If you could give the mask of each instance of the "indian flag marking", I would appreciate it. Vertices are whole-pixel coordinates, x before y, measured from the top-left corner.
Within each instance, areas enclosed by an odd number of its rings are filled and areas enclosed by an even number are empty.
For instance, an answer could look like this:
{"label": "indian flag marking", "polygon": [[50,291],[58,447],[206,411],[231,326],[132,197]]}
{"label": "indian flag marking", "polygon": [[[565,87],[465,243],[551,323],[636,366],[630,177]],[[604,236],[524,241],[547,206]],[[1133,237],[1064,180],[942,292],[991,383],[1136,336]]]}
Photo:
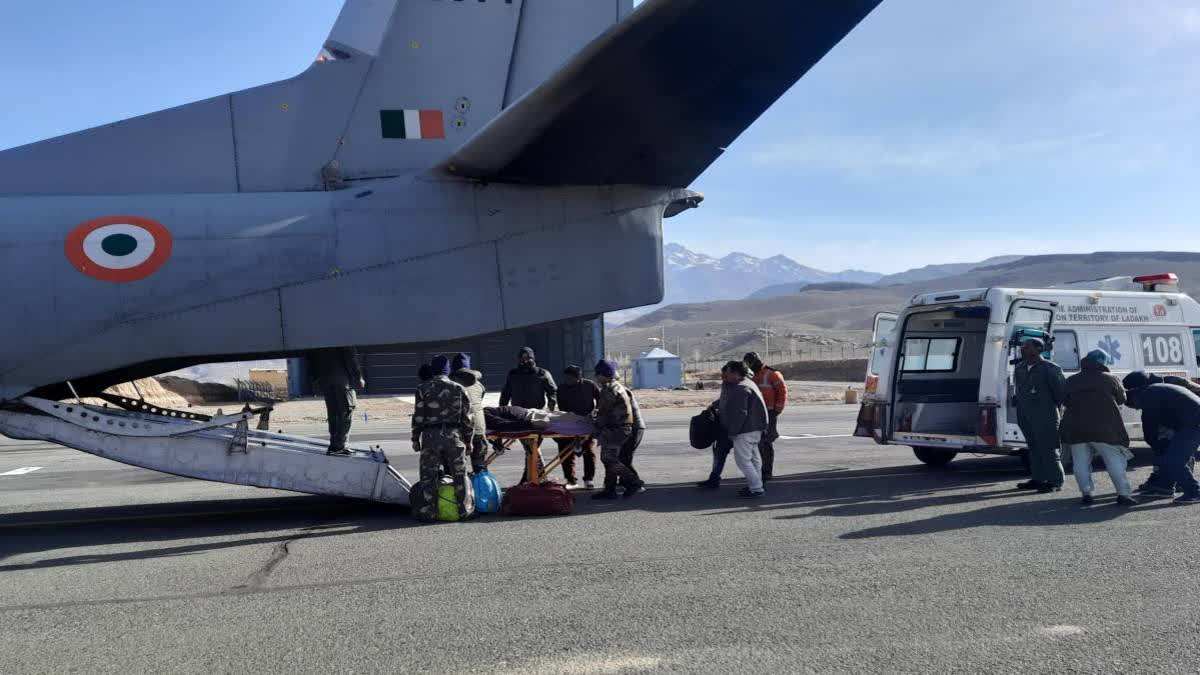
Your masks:
{"label": "indian flag marking", "polygon": [[381,110],[380,115],[382,136],[385,138],[417,140],[445,139],[445,133],[444,118],[441,110]]}
{"label": "indian flag marking", "polygon": [[121,283],[135,281],[148,277],[164,265],[171,253],[173,242],[170,232],[160,223],[151,219],[135,216],[107,216],[83,222],[69,233],[65,242],[65,256],[82,273],[95,279],[112,283]]}

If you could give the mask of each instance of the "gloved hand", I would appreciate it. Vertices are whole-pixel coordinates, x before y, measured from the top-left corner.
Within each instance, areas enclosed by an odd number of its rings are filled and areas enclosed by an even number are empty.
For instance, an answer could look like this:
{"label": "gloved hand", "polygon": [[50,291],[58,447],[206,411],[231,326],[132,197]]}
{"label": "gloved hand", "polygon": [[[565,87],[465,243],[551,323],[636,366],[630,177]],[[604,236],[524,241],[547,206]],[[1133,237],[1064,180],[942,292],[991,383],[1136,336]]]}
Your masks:
{"label": "gloved hand", "polygon": [[414,436],[412,439],[412,445],[413,451],[419,453],[421,452],[421,448],[419,436]]}

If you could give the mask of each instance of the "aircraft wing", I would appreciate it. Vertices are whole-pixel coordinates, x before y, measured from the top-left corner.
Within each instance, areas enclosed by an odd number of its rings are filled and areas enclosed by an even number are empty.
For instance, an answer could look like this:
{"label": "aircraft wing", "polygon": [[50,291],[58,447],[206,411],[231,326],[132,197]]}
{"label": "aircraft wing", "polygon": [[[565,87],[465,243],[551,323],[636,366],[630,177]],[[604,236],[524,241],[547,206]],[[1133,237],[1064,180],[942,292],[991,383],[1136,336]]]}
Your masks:
{"label": "aircraft wing", "polygon": [[637,184],[681,187],[690,184],[724,149],[867,15],[882,0],[647,0],[634,14],[593,41],[557,73],[501,113],[462,146],[440,168],[455,175],[492,180],[548,185],[571,184]]}

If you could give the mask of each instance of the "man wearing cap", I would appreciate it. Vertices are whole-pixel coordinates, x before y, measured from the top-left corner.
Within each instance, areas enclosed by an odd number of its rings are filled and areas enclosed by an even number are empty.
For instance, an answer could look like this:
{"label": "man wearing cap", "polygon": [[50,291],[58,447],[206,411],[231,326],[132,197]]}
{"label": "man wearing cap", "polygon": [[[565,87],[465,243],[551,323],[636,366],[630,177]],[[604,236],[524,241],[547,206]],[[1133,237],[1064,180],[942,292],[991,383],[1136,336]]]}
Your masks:
{"label": "man wearing cap", "polygon": [[434,377],[416,387],[414,412],[412,418],[412,443],[414,451],[420,452],[420,482],[417,488],[423,491],[419,502],[425,506],[415,514],[420,521],[431,522],[435,519],[437,504],[437,492],[443,471],[452,477],[460,518],[468,517],[465,456],[466,442],[473,436],[474,426],[471,415],[471,403],[466,390],[459,384],[449,379],[450,362],[444,355],[438,355],[430,362]]}
{"label": "man wearing cap", "polygon": [[1063,415],[1059,431],[1062,444],[1072,457],[1074,474],[1082,496],[1082,503],[1087,506],[1093,503],[1092,459],[1095,454],[1101,456],[1117,491],[1117,505],[1131,506],[1137,503],[1132,497],[1132,489],[1126,474],[1127,461],[1134,456],[1128,449],[1129,439],[1119,407],[1127,401],[1123,384],[1109,372],[1110,356],[1106,351],[1098,349],[1090,352],[1081,360],[1081,371],[1066,380]]}
{"label": "man wearing cap", "polygon": [[485,420],[483,409],[483,399],[486,392],[481,372],[470,369],[471,361],[468,354],[458,353],[451,360],[451,373],[449,378],[463,387],[466,391],[470,402],[473,433],[467,444],[471,462],[471,473],[479,473],[485,469],[487,449]]}
{"label": "man wearing cap", "polygon": [[1030,489],[1046,493],[1060,490],[1065,476],[1059,453],[1059,409],[1065,397],[1065,380],[1060,366],[1043,358],[1046,343],[1038,337],[1025,339],[1021,346],[1022,360],[1016,364],[1014,371],[1015,402],[1018,415],[1018,425],[1026,441],[1032,479],[1018,484],[1018,489]]}
{"label": "man wearing cap", "polygon": [[331,455],[349,455],[346,445],[351,428],[353,412],[356,406],[356,389],[363,389],[365,385],[358,363],[356,351],[351,348],[329,348],[312,351],[307,357],[311,374],[316,380],[325,402],[330,440],[327,453]]}
{"label": "man wearing cap", "polygon": [[[1162,455],[1156,452],[1154,467],[1150,476],[1138,489],[1139,492],[1166,490],[1178,491],[1179,487],[1168,481],[1161,469]],[[1156,373],[1145,373],[1148,384],[1170,384],[1182,387],[1200,396],[1200,385],[1184,377],[1169,375],[1160,375]],[[1188,470],[1193,471],[1195,462],[1194,457],[1188,460]],[[1159,433],[1169,434],[1171,432],[1167,431]]]}
{"label": "man wearing cap", "polygon": [[[1200,485],[1187,465],[1200,445],[1200,398],[1184,387],[1163,383],[1152,383],[1146,372],[1136,371],[1126,376],[1123,382],[1127,392],[1126,406],[1141,410],[1142,428],[1145,441],[1162,454],[1160,473],[1165,480],[1163,486],[1153,486],[1141,493],[1149,498],[1173,497],[1174,493],[1171,483],[1182,488],[1184,494],[1174,501],[1179,504],[1200,503]],[[1172,432],[1168,440],[1161,432],[1165,430]]]}
{"label": "man wearing cap", "polygon": [[[584,416],[590,417],[595,409],[601,388],[592,380],[582,377],[582,368],[577,365],[568,365],[564,371],[564,383],[557,393],[558,403],[562,411]],[[596,466],[595,439],[589,438],[561,463],[568,489],[575,489],[578,485],[576,470],[576,455],[583,455],[583,486],[589,489],[593,488]],[[564,448],[570,443],[570,439],[555,439],[561,455]]]}
{"label": "man wearing cap", "polygon": [[609,360],[602,360],[596,364],[594,371],[600,387],[594,421],[601,450],[601,461],[605,467],[604,490],[594,495],[594,499],[616,499],[618,479],[624,486],[624,497],[632,497],[643,489],[644,484],[620,459],[622,449],[633,433],[633,414],[628,392],[617,380],[617,364]]}
{"label": "man wearing cap", "polygon": [[765,484],[773,477],[774,451],[773,442],[779,438],[777,427],[778,418],[786,406],[788,391],[782,374],[774,368],[766,366],[756,352],[749,352],[744,357],[743,361],[747,367],[754,383],[759,389],[767,409],[768,417],[768,427],[763,433],[759,445],[762,464],[762,479]]}
{"label": "man wearing cap", "polygon": [[[554,412],[557,405],[557,388],[553,378],[547,370],[536,365],[534,349],[527,346],[520,349],[518,356],[519,362],[517,367],[509,371],[499,401],[501,407],[511,405],[529,409],[547,409]],[[527,456],[533,451],[533,442],[521,440]],[[528,480],[528,461],[525,461],[526,468],[521,480],[522,483]],[[544,464],[539,452],[538,465],[539,471]]]}

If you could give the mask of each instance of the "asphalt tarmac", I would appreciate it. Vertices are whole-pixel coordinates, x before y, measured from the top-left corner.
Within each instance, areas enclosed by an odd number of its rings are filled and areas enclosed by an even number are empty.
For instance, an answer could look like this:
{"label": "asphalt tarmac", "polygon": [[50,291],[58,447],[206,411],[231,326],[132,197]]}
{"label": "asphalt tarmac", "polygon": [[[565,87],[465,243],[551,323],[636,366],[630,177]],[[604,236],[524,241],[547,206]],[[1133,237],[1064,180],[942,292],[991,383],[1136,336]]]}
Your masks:
{"label": "asphalt tarmac", "polygon": [[[905,449],[847,437],[856,410],[852,405],[790,408],[782,418],[776,473],[765,500],[748,503],[733,498],[742,481],[731,459],[721,492],[700,492],[692,484],[707,475],[710,457],[686,444],[687,411],[655,411],[635,464],[651,487],[633,499],[599,503],[580,493],[574,515],[536,520],[490,516],[466,523],[415,525],[406,509],[189,480],[147,472],[45,444],[0,441],[0,672],[496,672],[503,673],[738,672],[1180,672],[1200,669],[1192,644],[1200,619],[1200,587],[1193,582],[1200,565],[1200,509],[1155,502],[1125,510],[1112,504],[1112,486],[1104,472],[1096,473],[1098,504],[1081,508],[1073,481],[1059,494],[1035,495],[1014,491],[1021,467],[1013,458],[958,458],[944,470],[924,467]],[[353,440],[380,443],[403,471],[414,472],[415,457],[400,426],[359,421]],[[494,467],[506,485],[520,477],[520,456],[511,452]],[[1140,451],[1134,484],[1147,476],[1146,451]]]}

